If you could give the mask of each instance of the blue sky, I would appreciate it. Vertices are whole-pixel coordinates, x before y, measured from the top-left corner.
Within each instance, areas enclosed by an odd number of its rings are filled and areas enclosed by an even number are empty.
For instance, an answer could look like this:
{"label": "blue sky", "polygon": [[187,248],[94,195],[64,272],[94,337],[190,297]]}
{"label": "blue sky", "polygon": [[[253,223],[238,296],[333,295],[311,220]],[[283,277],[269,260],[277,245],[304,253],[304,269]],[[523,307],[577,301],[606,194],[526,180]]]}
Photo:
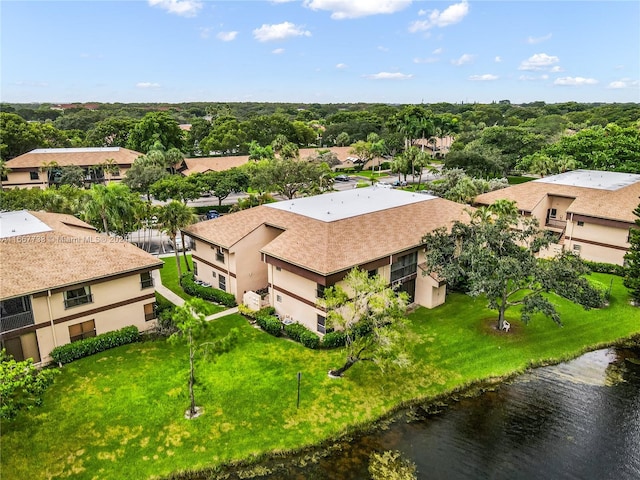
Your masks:
{"label": "blue sky", "polygon": [[640,102],[640,1],[423,1],[409,0],[199,1],[195,0],[83,1],[0,1],[1,39],[0,101],[11,102],[135,102],[242,101],[332,103],[377,102],[390,103],[481,102],[508,99],[515,103],[538,101]]}

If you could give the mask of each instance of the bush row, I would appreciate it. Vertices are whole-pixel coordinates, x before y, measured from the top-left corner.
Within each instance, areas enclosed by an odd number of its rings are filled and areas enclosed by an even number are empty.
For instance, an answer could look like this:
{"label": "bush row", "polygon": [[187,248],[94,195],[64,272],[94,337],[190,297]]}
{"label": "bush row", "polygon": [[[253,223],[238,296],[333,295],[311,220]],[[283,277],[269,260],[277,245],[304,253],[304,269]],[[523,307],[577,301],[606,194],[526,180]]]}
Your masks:
{"label": "bush row", "polygon": [[317,349],[320,345],[320,337],[311,331],[303,325],[299,323],[295,323],[291,324],[285,325],[284,330],[288,337],[295,341],[300,343],[306,347],[312,349]]}
{"label": "bush row", "polygon": [[189,272],[182,275],[181,280],[181,285],[184,291],[189,295],[197,297],[223,305],[228,307],[232,307],[236,306],[235,296],[231,294],[215,288],[202,286],[195,283],[193,273]]}
{"label": "bush row", "polygon": [[135,342],[139,340],[141,334],[136,326],[129,326],[115,331],[109,332],[56,347],[52,350],[50,354],[54,361],[58,363],[65,364],[84,357],[119,346]]}
{"label": "bush row", "polygon": [[583,260],[583,262],[592,272],[610,274],[621,276],[625,276],[625,267],[620,265]]}

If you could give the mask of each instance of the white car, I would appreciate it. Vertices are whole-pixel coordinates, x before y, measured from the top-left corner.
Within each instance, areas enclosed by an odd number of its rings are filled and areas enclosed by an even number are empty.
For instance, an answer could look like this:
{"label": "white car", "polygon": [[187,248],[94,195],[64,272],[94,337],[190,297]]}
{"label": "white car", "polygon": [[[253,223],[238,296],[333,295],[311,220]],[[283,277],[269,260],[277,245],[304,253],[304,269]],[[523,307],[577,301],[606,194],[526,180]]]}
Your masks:
{"label": "white car", "polygon": [[379,188],[388,189],[392,189],[392,185],[384,182],[377,182],[375,185],[375,187]]}

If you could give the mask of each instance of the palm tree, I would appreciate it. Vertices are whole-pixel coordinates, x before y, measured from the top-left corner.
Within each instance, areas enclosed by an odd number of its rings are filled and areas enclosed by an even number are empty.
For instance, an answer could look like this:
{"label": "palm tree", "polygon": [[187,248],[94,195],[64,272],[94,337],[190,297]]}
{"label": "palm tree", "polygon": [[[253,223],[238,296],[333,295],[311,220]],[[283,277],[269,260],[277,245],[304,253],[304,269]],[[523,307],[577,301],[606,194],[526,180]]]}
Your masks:
{"label": "palm tree", "polygon": [[41,165],[40,170],[42,173],[46,173],[47,175],[47,186],[51,186],[53,182],[53,174],[54,170],[58,169],[59,165],[56,161],[49,161],[51,162],[46,162]]}
{"label": "palm tree", "polygon": [[107,185],[93,184],[90,190],[90,195],[84,207],[84,217],[89,221],[101,221],[103,230],[107,235],[111,232],[118,231],[123,234],[126,229],[126,226],[132,223],[134,219],[134,203],[130,191],[124,184],[111,184]]}
{"label": "palm tree", "polygon": [[[158,222],[161,226],[161,230],[168,235],[172,241],[174,246],[176,246],[176,236],[180,232],[182,240],[183,250],[185,245],[184,240],[184,235],[181,230],[197,221],[197,217],[191,208],[181,202],[174,200],[160,208],[158,216]],[[178,249],[174,249],[179,279],[182,275]]]}
{"label": "palm tree", "polygon": [[104,173],[105,179],[105,183],[109,183],[112,179],[112,175],[119,173],[119,166],[113,158],[107,159],[100,165]]}

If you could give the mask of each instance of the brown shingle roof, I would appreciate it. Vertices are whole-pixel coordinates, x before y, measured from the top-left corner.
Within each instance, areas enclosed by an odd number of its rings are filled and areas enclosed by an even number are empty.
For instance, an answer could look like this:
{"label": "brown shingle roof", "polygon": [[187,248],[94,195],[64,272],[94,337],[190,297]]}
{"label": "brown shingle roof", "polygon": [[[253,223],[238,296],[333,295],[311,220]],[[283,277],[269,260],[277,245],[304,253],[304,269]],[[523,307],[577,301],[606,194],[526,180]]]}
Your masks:
{"label": "brown shingle roof", "polygon": [[615,190],[608,190],[568,185],[564,185],[532,181],[498,190],[480,195],[475,198],[475,203],[481,205],[489,205],[500,199],[514,200],[520,210],[530,212],[547,196],[561,196],[575,199],[566,212],[600,218],[633,223],[636,218],[632,212],[640,202],[640,182]]}
{"label": "brown shingle roof", "polygon": [[8,298],[85,282],[137,270],[158,268],[163,264],[158,259],[129,243],[123,240],[97,233],[94,228],[72,216],[68,215],[40,212],[28,212],[50,227],[53,231],[0,239],[0,298]]}
{"label": "brown shingle roof", "polygon": [[439,227],[449,228],[455,220],[468,221],[467,206],[439,198],[429,200],[330,222],[325,222],[291,212],[261,206],[190,226],[184,231],[215,244],[229,248],[261,225],[266,224],[282,228],[284,232],[262,248],[261,252],[324,275],[342,271],[357,265],[400,252],[419,245],[424,234]]}
{"label": "brown shingle roof", "polygon": [[120,147],[110,147],[106,148],[68,148],[46,149],[37,149],[19,156],[7,162],[7,167],[12,169],[23,168],[39,168],[54,161],[60,166],[78,165],[79,166],[89,166],[100,165],[109,159],[113,159],[117,165],[131,165],[142,154],[135,151]]}

